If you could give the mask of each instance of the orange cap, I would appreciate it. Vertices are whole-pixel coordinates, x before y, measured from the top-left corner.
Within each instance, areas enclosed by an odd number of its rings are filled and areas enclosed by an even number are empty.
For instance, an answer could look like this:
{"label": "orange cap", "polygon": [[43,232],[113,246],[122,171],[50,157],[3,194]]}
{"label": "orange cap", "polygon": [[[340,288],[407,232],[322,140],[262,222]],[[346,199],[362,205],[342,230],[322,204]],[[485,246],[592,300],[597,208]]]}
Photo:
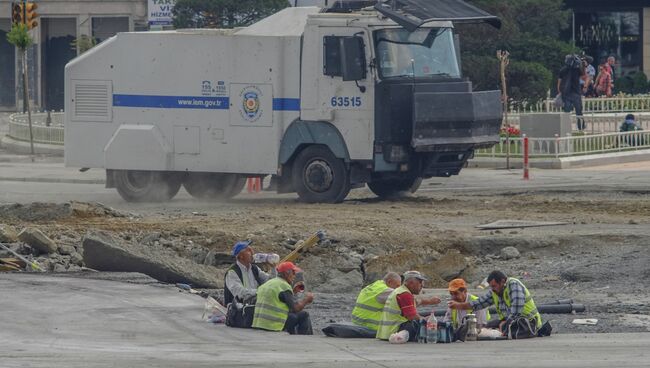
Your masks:
{"label": "orange cap", "polygon": [[295,263],[289,262],[281,262],[276,268],[277,272],[281,273],[284,272],[291,270],[295,273],[297,273],[303,271],[294,264]]}
{"label": "orange cap", "polygon": [[453,279],[453,280],[449,282],[448,289],[448,291],[453,292],[457,291],[462,288],[467,290],[467,285],[465,281],[462,279]]}

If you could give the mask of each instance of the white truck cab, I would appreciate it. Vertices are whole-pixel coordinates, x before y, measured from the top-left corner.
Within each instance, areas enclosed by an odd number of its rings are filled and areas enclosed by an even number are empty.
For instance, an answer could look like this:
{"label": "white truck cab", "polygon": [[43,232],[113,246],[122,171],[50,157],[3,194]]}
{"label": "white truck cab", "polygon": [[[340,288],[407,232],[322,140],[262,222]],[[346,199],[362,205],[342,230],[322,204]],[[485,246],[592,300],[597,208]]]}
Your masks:
{"label": "white truck cab", "polygon": [[67,167],[106,168],[108,187],[115,187],[127,201],[155,201],[171,199],[182,186],[194,197],[205,199],[225,199],[240,193],[246,178],[272,175],[279,192],[297,192],[302,201],[340,203],[352,188],[367,184],[374,193],[383,197],[417,189],[422,178],[456,175],[476,148],[496,144],[502,116],[499,91],[472,92],[471,82],[463,79],[451,20],[429,20],[416,27],[393,20],[375,8],[349,9],[342,13],[316,7],[290,7],[246,28],[230,30],[186,30],[118,34],[66,65],[65,159]]}

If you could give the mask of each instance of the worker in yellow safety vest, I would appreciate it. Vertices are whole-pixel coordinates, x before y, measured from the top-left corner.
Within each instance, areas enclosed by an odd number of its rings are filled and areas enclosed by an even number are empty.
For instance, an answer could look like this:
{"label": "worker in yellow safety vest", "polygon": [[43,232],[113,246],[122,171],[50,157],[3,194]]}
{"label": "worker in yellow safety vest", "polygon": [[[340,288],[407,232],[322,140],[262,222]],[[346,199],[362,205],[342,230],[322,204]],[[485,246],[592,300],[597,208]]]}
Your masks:
{"label": "worker in yellow safety vest", "polygon": [[[382,311],[376,338],[383,340],[388,340],[392,334],[405,330],[409,332],[409,341],[416,341],[420,323],[423,319],[418,313],[416,308],[415,295],[420,294],[423,286],[423,281],[427,280],[419,271],[407,271],[403,276],[403,285],[392,291],[387,300]],[[433,297],[430,304],[436,304],[440,303],[440,298]]]}
{"label": "worker in yellow safety vest", "polygon": [[[378,330],[384,305],[392,291],[401,285],[401,279],[400,275],[394,272],[388,272],[382,279],[374,282],[362,289],[358,296],[354,307],[352,311],[352,322],[356,325],[368,328],[376,332]],[[429,298],[416,298],[416,305],[438,304],[440,300],[435,297]]]}
{"label": "worker in yellow safety vest", "polygon": [[399,274],[392,272],[388,272],[382,280],[378,280],[362,289],[358,296],[354,307],[352,311],[352,322],[356,325],[365,327],[376,331],[378,328],[383,308],[386,301],[391,292],[400,286],[401,280]]}
{"label": "worker in yellow safety vest", "polygon": [[252,327],[272,331],[286,331],[292,334],[309,335],[313,334],[309,313],[303,310],[308,304],[312,303],[314,297],[312,293],[307,293],[300,301],[295,297],[292,285],[298,272],[303,271],[291,262],[283,262],[276,267],[277,277],[266,282],[257,289],[257,301],[254,314]]}
{"label": "worker in yellow safety vest", "polygon": [[521,281],[515,278],[508,277],[502,272],[497,270],[490,273],[487,279],[491,290],[477,299],[464,302],[460,302],[453,300],[447,303],[449,308],[460,310],[473,309],[474,311],[486,308],[493,305],[495,306],[499,319],[492,320],[488,322],[487,327],[498,327],[505,335],[509,324],[517,318],[522,317],[528,319],[535,330],[539,330],[542,326],[542,320],[531,294]]}
{"label": "worker in yellow safety vest", "polygon": [[[473,313],[476,315],[477,323],[477,329],[485,326],[490,319],[490,312],[486,309],[482,309],[475,312],[471,308],[465,309],[456,309],[448,308],[443,321],[451,323],[454,330],[458,330],[462,326],[464,317],[469,313]],[[449,282],[448,289],[452,300],[461,303],[479,300],[479,297],[468,292],[468,288],[466,282],[462,279],[458,278]]]}

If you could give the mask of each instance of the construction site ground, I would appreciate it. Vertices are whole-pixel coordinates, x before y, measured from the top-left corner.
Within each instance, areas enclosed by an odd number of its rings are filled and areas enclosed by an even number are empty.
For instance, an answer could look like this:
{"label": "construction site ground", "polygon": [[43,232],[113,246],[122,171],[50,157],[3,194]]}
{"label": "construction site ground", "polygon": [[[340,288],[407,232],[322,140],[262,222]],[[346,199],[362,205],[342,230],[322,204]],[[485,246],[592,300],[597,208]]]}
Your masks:
{"label": "construction site ground", "polygon": [[560,334],[548,338],[508,341],[487,341],[447,344],[420,344],[394,345],[371,339],[340,339],[321,336],[291,336],[286,334],[230,328],[201,321],[202,305],[197,302],[197,296],[178,292],[175,287],[143,282],[124,282],[55,276],[10,274],[0,277],[0,288],[12,297],[2,297],[3,327],[0,331],[0,350],[1,366],[6,368],[31,367],[37,368],[180,367],[468,367],[646,367],[650,356],[647,347],[650,343],[650,333],[592,334]]}
{"label": "construction site ground", "polygon": [[[466,169],[457,177],[427,179],[413,196],[394,200],[379,200],[366,188],[354,190],[342,204],[302,204],[294,194],[245,193],[226,203],[207,203],[194,200],[182,190],[174,200],[165,204],[133,204],[124,202],[113,189],[103,189],[101,171],[71,172],[46,159],[39,163],[39,173],[30,173],[30,163],[4,163],[0,169],[0,203],[97,201],[128,215],[123,217],[81,213],[59,217],[54,213],[25,220],[5,211],[0,221],[18,229],[33,225],[58,242],[79,246],[85,233],[92,229],[104,230],[135,245],[153,237],[191,259],[203,250],[228,252],[236,239],[253,238],[256,251],[288,254],[296,242],[321,229],[327,231],[327,241],[296,260],[306,272],[307,287],[316,293],[315,303],[308,308],[317,333],[328,324],[348,321],[354,299],[361,286],[386,272],[419,269],[432,279],[428,287],[443,288],[450,277],[463,276],[475,287],[493,268],[522,279],[538,303],[569,298],[586,306],[585,313],[543,315],[554,324],[554,337],[517,342],[483,342],[470,349],[467,345],[391,347],[376,341],[335,339],[318,336],[306,339],[215,326],[201,320],[203,301],[198,295],[180,294],[175,288],[140,282],[137,275],[108,276],[67,273],[40,275],[0,274],[0,286],[6,296],[0,303],[3,311],[21,309],[8,329],[2,329],[1,356],[12,352],[9,366],[79,367],[92,355],[95,367],[115,365],[114,357],[125,360],[123,366],[147,366],[148,362],[168,362],[159,366],[205,365],[219,361],[246,366],[278,359],[297,365],[307,362],[320,367],[340,361],[342,366],[420,366],[439,359],[447,366],[464,366],[488,360],[497,353],[512,353],[517,357],[506,366],[520,366],[531,359],[549,367],[560,358],[564,366],[647,366],[647,347],[650,327],[650,251],[650,164],[640,163],[572,170],[533,170],[530,182],[521,180],[521,171]],[[549,221],[566,223],[557,226],[480,230],[475,226],[499,220]],[[592,326],[571,324],[574,318],[596,318],[598,323]],[[393,355],[407,353],[413,364],[400,363]],[[516,247],[519,256],[502,251],[506,247]],[[286,354],[290,347],[297,350],[295,359]],[[427,290],[428,294],[436,293],[448,300],[443,291]],[[52,313],[65,313],[67,317],[51,318]],[[66,178],[89,179],[87,184]],[[122,290],[129,290],[130,296],[121,297]],[[459,353],[468,360],[455,361]],[[256,354],[248,354],[247,343]],[[30,320],[25,326],[16,321]]]}

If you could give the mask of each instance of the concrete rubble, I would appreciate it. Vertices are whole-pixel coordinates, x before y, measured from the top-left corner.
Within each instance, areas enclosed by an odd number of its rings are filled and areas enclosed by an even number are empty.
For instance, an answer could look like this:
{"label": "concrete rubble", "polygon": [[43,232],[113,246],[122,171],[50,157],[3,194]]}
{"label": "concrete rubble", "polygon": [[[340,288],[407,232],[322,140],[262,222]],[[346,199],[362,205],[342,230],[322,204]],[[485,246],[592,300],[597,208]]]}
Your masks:
{"label": "concrete rubble", "polygon": [[5,243],[13,243],[17,241],[17,237],[18,235],[15,229],[11,226],[3,224],[0,224],[0,242]]}
{"label": "concrete rubble", "polygon": [[18,235],[18,239],[23,242],[35,249],[41,253],[49,254],[56,252],[58,248],[56,243],[51,239],[44,234],[39,229],[29,227],[22,230]]}
{"label": "concrete rubble", "polygon": [[100,271],[138,272],[143,273],[163,282],[176,283],[184,283],[203,288],[222,288],[224,273],[211,267],[195,263],[162,248],[153,249],[145,247],[137,247],[127,243],[118,241],[108,233],[92,231],[85,235],[82,242],[83,246],[83,259],[86,266]]}

